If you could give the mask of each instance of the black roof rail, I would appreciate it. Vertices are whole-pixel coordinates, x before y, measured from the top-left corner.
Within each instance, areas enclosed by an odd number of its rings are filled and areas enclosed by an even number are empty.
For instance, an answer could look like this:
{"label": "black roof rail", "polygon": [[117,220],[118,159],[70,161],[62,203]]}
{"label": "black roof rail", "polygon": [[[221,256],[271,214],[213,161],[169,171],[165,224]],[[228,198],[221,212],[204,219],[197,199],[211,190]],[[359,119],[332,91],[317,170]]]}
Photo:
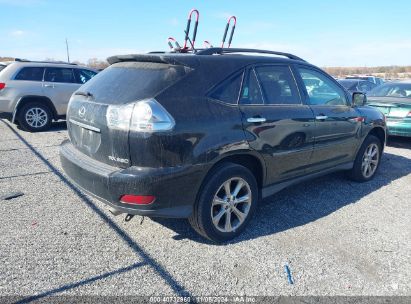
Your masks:
{"label": "black roof rail", "polygon": [[72,63],[61,61],[34,61],[26,59],[15,58],[14,61],[19,62],[24,62],[39,63],[56,64],[64,64],[73,65],[77,65],[76,63]]}
{"label": "black roof rail", "polygon": [[237,48],[221,48],[216,47],[212,48],[208,48],[197,52],[194,54],[201,55],[210,55],[219,54],[221,55],[225,53],[249,53],[268,54],[282,56],[286,57],[290,59],[302,61],[306,61],[301,58],[292,54],[288,53],[274,51],[264,50],[255,49]]}

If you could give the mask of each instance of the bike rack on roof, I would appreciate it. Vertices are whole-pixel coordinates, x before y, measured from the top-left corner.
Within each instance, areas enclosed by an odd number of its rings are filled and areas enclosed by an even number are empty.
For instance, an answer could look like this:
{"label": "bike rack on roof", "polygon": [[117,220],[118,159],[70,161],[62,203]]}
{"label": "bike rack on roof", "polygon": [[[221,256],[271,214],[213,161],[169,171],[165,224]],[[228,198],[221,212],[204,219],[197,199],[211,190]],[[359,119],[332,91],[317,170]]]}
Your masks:
{"label": "bike rack on roof", "polygon": [[213,47],[215,48],[210,48],[199,50],[194,54],[199,55],[219,55],[233,53],[249,53],[264,54],[268,54],[287,57],[287,58],[300,61],[306,61],[301,58],[295,55],[288,53],[274,51],[264,50],[255,49],[237,48],[221,48]]}
{"label": "bike rack on roof", "polygon": [[224,46],[226,38],[229,28],[232,19],[233,21],[234,19],[234,24],[233,24],[230,36],[228,43],[228,48],[230,48],[232,40],[236,25],[236,22],[237,20],[235,16],[232,16],[228,18],[227,24],[224,33],[222,41],[222,43],[221,47],[224,48]]}
{"label": "bike rack on roof", "polygon": [[[195,41],[196,37],[199,19],[199,11],[196,9],[192,9],[189,14],[188,17],[187,24],[185,32],[185,38],[184,45],[182,51],[186,51],[190,49],[187,45],[188,40],[189,41],[191,45],[191,50],[194,50]],[[189,35],[191,23],[192,15],[194,13],[196,13],[196,19],[194,27],[192,39],[190,41]]]}

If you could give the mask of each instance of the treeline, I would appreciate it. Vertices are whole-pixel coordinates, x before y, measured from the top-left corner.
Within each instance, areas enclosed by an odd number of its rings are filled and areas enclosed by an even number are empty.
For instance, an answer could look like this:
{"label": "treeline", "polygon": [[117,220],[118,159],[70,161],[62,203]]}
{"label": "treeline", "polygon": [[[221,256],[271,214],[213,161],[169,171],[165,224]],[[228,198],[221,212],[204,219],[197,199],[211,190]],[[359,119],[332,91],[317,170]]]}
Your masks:
{"label": "treeline", "polygon": [[[411,66],[380,66],[376,67],[328,67],[322,68],[330,74],[337,77],[342,77],[347,75],[364,74],[369,74],[379,76],[386,78],[411,78]],[[72,62],[81,65],[90,67],[96,69],[104,69],[109,65],[107,61],[96,58],[91,58],[87,60],[87,62],[74,61]],[[15,59],[11,57],[0,57],[0,61],[11,61]],[[45,61],[58,61],[52,58],[46,58]]]}
{"label": "treeline", "polygon": [[330,74],[334,76],[341,77],[346,75],[363,74],[369,74],[382,76],[388,78],[394,78],[411,77],[411,66],[381,66],[377,67],[328,67],[322,68]]}

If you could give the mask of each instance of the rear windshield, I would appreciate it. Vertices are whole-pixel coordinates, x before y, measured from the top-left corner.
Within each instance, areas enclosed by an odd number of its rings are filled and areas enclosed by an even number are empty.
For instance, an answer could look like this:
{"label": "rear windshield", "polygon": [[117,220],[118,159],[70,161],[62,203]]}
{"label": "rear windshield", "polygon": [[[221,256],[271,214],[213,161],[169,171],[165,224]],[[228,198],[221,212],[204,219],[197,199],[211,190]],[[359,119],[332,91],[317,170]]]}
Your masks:
{"label": "rear windshield", "polygon": [[97,102],[108,104],[123,104],[147,98],[154,97],[163,90],[175,83],[190,71],[188,67],[160,63],[134,62],[116,63],[98,74],[78,90],[84,92],[88,92],[92,94]]}
{"label": "rear windshield", "polygon": [[348,90],[352,90],[355,89],[358,83],[358,81],[353,80],[349,80],[343,81],[345,80],[340,80],[339,82],[342,86]]}
{"label": "rear windshield", "polygon": [[0,64],[0,72],[8,66],[1,64]]}
{"label": "rear windshield", "polygon": [[377,87],[370,91],[367,95],[375,97],[390,97],[407,98],[411,98],[411,83],[386,83],[388,84],[381,85]]}

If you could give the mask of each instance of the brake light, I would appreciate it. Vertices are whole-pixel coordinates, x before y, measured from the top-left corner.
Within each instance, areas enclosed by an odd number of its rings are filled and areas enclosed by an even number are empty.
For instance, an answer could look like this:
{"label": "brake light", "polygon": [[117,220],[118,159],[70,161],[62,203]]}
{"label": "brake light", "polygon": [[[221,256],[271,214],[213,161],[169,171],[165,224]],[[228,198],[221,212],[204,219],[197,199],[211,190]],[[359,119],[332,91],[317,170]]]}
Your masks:
{"label": "brake light", "polygon": [[409,114],[408,112],[407,117],[410,117],[411,119],[411,111],[409,111]]}
{"label": "brake light", "polygon": [[142,205],[147,205],[152,204],[155,200],[156,199],[155,196],[147,195],[149,196],[141,195],[132,195],[128,194],[126,195],[122,195],[120,198],[120,202],[127,204]]}
{"label": "brake light", "polygon": [[134,103],[120,106],[110,105],[107,110],[106,117],[108,127],[113,129],[137,131],[138,132],[148,132],[167,131],[172,129],[175,125],[175,121],[167,111],[154,99],[147,99]]}
{"label": "brake light", "polygon": [[0,83],[0,90],[4,89],[6,86],[6,84],[4,83]]}

